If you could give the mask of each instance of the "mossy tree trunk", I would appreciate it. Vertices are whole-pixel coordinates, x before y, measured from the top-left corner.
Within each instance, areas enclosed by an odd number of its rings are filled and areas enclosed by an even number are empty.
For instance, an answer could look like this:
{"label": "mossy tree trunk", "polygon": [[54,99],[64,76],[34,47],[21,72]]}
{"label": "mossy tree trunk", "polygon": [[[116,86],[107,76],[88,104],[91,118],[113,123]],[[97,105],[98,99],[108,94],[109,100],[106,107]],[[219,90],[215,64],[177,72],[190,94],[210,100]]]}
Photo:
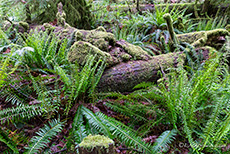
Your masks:
{"label": "mossy tree trunk", "polygon": [[160,73],[165,73],[168,68],[172,67],[176,67],[183,66],[185,58],[185,53],[184,55],[182,52],[163,54],[161,55],[152,57],[152,59],[146,61],[142,60],[136,61],[130,61],[126,63],[121,63],[109,69],[105,70],[97,87],[98,91],[102,91],[105,92],[110,91],[114,91],[125,92],[132,91],[134,86],[140,83],[149,81],[154,82],[155,82],[162,77]]}
{"label": "mossy tree trunk", "polygon": [[91,29],[92,17],[90,10],[91,5],[86,2],[86,0],[59,0],[60,3],[61,1],[64,7],[63,8],[64,12],[65,10],[66,16],[66,22],[69,24],[74,27],[85,29]]}

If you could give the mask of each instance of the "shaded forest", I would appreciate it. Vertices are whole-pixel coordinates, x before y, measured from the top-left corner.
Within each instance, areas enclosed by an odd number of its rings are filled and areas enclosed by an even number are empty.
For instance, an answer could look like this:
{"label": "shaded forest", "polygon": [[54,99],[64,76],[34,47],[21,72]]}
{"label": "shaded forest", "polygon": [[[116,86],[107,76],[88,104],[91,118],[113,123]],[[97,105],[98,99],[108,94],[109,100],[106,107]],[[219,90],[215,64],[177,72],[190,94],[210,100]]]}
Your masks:
{"label": "shaded forest", "polygon": [[229,67],[230,53],[230,0],[224,0],[63,0],[0,0],[0,124],[0,153],[7,154],[101,154],[190,154],[194,153],[201,154],[230,154],[230,71]]}

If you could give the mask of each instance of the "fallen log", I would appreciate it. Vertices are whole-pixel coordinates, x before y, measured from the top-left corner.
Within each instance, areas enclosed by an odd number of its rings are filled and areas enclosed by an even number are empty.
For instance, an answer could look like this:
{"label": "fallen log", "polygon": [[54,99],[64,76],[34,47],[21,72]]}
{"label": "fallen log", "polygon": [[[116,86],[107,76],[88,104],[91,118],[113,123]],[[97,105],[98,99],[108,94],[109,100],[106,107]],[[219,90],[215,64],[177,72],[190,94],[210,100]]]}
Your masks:
{"label": "fallen log", "polygon": [[104,91],[102,92],[113,91],[126,92],[132,90],[134,86],[142,82],[147,81],[156,82],[160,77],[161,79],[161,73],[163,72],[167,72],[167,69],[172,67],[176,67],[183,66],[186,55],[182,52],[178,52],[176,53],[163,54],[161,55],[152,57],[152,59],[147,61],[140,60],[138,61],[130,61],[125,63],[121,63],[109,69],[105,70],[97,87],[98,91]]}
{"label": "fallen log", "polygon": [[[186,57],[184,53],[180,52],[165,54],[157,56],[151,56],[145,51],[141,47],[133,45],[123,40],[116,41],[115,37],[112,33],[108,33],[103,27],[99,27],[93,30],[80,30],[70,26],[66,23],[64,17],[60,15],[64,13],[60,9],[59,11],[60,22],[58,22],[58,25],[45,24],[39,27],[41,31],[42,30],[46,30],[55,33],[61,40],[65,38],[69,38],[69,43],[70,49],[68,53],[68,58],[70,62],[75,63],[83,64],[87,56],[90,55],[99,56],[95,58],[98,59],[103,56],[108,65],[98,84],[97,90],[102,92],[111,91],[117,91],[121,92],[132,91],[133,87],[138,84],[142,82],[151,81],[155,82],[162,77],[160,72],[167,73],[167,68],[175,68],[183,65]],[[206,31],[176,35],[175,39],[177,38],[179,42],[186,42],[196,47],[203,47],[207,45],[213,47],[213,40],[218,40],[217,38],[220,36],[224,36],[229,35],[228,31],[223,29],[218,29],[211,31]],[[166,14],[165,20],[169,20],[168,24],[172,24],[170,17]],[[171,39],[175,33],[171,32]],[[21,26],[26,28],[29,26]],[[25,23],[20,25],[26,25]],[[224,44],[221,42],[221,46]],[[178,49],[177,51],[182,51]]]}

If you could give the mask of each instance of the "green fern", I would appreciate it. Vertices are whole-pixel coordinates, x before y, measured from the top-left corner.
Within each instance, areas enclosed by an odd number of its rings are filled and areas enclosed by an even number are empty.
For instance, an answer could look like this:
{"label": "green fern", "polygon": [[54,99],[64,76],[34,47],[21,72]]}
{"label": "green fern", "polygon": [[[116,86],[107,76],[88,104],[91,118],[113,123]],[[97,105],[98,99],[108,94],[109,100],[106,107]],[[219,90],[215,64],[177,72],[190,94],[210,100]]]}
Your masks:
{"label": "green fern", "polygon": [[73,121],[71,130],[70,131],[69,136],[67,140],[67,144],[66,145],[68,149],[70,149],[72,145],[77,145],[81,143],[84,137],[85,138],[87,135],[86,129],[84,124],[83,126],[83,117],[82,110],[82,106],[81,104],[78,108]]}
{"label": "green fern", "polygon": [[159,152],[159,151],[163,152],[167,152],[169,148],[168,144],[169,144],[174,140],[176,135],[177,135],[177,130],[174,129],[170,131],[166,131],[164,132],[157,138],[155,143],[154,144],[154,152]]}
{"label": "green fern", "polygon": [[59,122],[61,121],[55,119],[51,121],[50,120],[49,125],[46,125],[37,132],[37,135],[39,136],[34,136],[31,140],[29,144],[29,147],[26,147],[27,151],[23,153],[27,154],[32,154],[37,153],[43,149],[47,146],[47,143],[50,143],[50,139],[56,136],[61,130],[63,126],[64,122]]}
{"label": "green fern", "polygon": [[4,109],[0,111],[0,121],[2,124],[6,122],[10,122],[17,121],[24,118],[29,119],[35,116],[40,115],[44,112],[44,109],[40,107],[40,105],[21,105],[16,107]]}
{"label": "green fern", "polygon": [[[143,114],[145,111],[142,112],[143,111],[139,108],[141,108],[141,104],[137,103],[133,103],[132,105],[128,103],[122,104],[122,105],[118,103],[109,102],[105,104],[107,105],[105,106],[107,106],[114,110],[115,111],[127,116],[131,117],[134,121],[138,122],[139,121],[146,122],[148,121],[147,118],[144,117],[145,114]],[[138,113],[138,111],[142,111],[140,112],[142,113]],[[136,106],[136,110],[131,110],[134,109],[135,109]],[[137,114],[136,112],[137,110]],[[151,110],[150,111],[151,113]]]}
{"label": "green fern", "polygon": [[98,112],[96,114],[103,122],[104,123],[108,126],[112,134],[121,141],[125,143],[128,146],[136,146],[141,150],[142,150],[146,153],[151,153],[152,149],[151,146],[143,142],[142,139],[136,136],[133,130],[126,126],[120,122],[112,118],[108,117],[102,113]]}
{"label": "green fern", "polygon": [[85,115],[85,116],[89,121],[90,124],[105,135],[109,137],[110,138],[112,138],[112,134],[111,134],[109,129],[108,128],[105,123],[101,122],[103,121],[91,111],[83,106],[82,107],[82,114]]}
{"label": "green fern", "polygon": [[53,68],[54,70],[54,65],[64,65],[68,63],[67,56],[66,57],[67,49],[66,51],[67,45],[67,39],[60,41],[54,33],[48,34],[48,32],[46,32],[34,30],[31,34],[27,36],[27,37],[23,43],[22,47],[14,52],[13,60],[17,63],[19,63],[26,71],[29,67],[32,71],[39,71],[43,73],[52,72]]}
{"label": "green fern", "polygon": [[18,154],[19,154],[19,152],[16,146],[16,145],[7,135],[2,129],[0,126],[0,142],[2,142],[6,144],[10,149],[13,153]]}
{"label": "green fern", "polygon": [[93,56],[89,56],[83,68],[79,71],[80,68],[77,64],[73,65],[71,65],[71,69],[69,75],[67,71],[68,70],[65,70],[59,66],[55,65],[55,71],[61,78],[64,83],[64,88],[69,96],[71,101],[75,101],[77,99],[82,99],[85,97],[92,97],[94,93],[96,87],[101,77],[106,65],[104,61],[100,59],[96,63],[95,61],[95,57]]}

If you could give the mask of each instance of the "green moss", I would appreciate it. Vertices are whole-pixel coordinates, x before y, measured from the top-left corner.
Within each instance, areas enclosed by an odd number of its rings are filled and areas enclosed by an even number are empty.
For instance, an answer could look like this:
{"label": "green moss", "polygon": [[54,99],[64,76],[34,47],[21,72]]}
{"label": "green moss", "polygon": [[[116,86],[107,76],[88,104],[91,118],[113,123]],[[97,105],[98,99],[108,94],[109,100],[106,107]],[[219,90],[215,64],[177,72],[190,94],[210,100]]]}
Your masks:
{"label": "green moss", "polygon": [[230,33],[225,29],[216,29],[214,30],[206,31],[208,39],[209,37],[218,36],[223,36],[230,35]]}
{"label": "green moss", "polygon": [[69,52],[68,53],[68,58],[70,62],[78,62],[80,64],[84,64],[85,61],[88,55],[91,55],[96,56],[96,60],[99,60],[99,58],[105,58],[107,63],[110,65],[113,64],[113,60],[111,55],[108,53],[102,51],[98,48],[94,46],[88,42],[82,41],[77,41],[79,42],[75,42],[71,47]]}
{"label": "green moss", "polygon": [[[113,46],[114,45],[116,40],[114,35],[111,33],[105,32],[102,27],[100,29],[100,27],[97,29],[88,31],[86,30],[78,30],[80,31],[76,34],[82,38],[82,40],[90,43],[94,45],[100,49],[106,51],[108,50],[109,44]],[[78,34],[81,33],[83,34]],[[81,37],[82,36],[84,37]]]}
{"label": "green moss", "polygon": [[229,33],[230,31],[230,24],[228,24],[225,28]]}
{"label": "green moss", "polygon": [[140,60],[145,60],[149,59],[148,55],[149,54],[140,47],[129,43],[124,41],[120,41],[119,45],[129,54],[135,59]]}
{"label": "green moss", "polygon": [[106,29],[104,27],[100,26],[94,30],[104,32],[106,32]]}
{"label": "green moss", "polygon": [[165,13],[167,14],[164,14],[163,18],[164,18],[167,24],[167,27],[170,34],[172,40],[175,46],[178,46],[178,40],[176,35],[174,31],[173,24],[173,22],[170,14],[169,13]]}
{"label": "green moss", "polygon": [[181,34],[176,35],[179,41],[182,42],[186,42],[191,44],[195,47],[201,46],[205,44],[207,40],[207,35],[205,31],[200,31],[202,32],[193,32],[189,33]]}
{"label": "green moss", "polygon": [[89,135],[83,139],[83,141],[78,145],[81,147],[83,147],[87,149],[92,149],[96,147],[103,147],[108,148],[109,146],[109,144],[114,144],[114,141],[109,138],[102,135],[94,135],[94,136],[90,134],[91,135]]}
{"label": "green moss", "polygon": [[131,59],[131,56],[128,54],[122,54],[121,57],[123,60],[123,61],[127,61]]}
{"label": "green moss", "polygon": [[204,31],[188,33],[184,34],[178,34],[177,37],[178,38],[180,42],[185,42],[189,43],[195,47],[199,47],[204,46],[209,39],[210,38],[218,36],[224,36],[229,35],[229,32],[227,30],[223,29],[216,29],[214,30]]}
{"label": "green moss", "polygon": [[200,32],[194,32],[182,34],[178,34],[176,35],[179,41],[182,42],[186,42],[191,44],[200,39],[201,38],[207,37],[206,33],[204,32],[206,31],[202,31]]}
{"label": "green moss", "polygon": [[49,31],[53,31],[55,28],[55,27],[48,23],[44,23],[43,25],[45,29]]}
{"label": "green moss", "polygon": [[78,30],[77,30],[73,33],[75,33],[74,36],[75,34],[75,39],[76,41],[83,40],[83,34]]}
{"label": "green moss", "polygon": [[19,26],[23,27],[25,31],[29,30],[29,24],[26,22],[20,21],[19,24]]}

